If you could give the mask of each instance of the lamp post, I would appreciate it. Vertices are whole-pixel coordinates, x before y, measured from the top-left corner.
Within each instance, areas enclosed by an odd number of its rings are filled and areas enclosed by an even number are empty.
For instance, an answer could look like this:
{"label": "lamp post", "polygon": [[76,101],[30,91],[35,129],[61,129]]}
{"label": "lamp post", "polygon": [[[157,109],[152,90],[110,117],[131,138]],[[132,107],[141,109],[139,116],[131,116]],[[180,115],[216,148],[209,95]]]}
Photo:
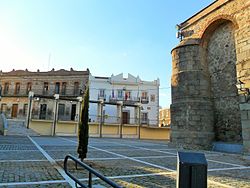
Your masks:
{"label": "lamp post", "polygon": [[26,126],[28,130],[29,128],[29,126],[31,115],[32,101],[34,96],[34,92],[30,91],[29,90],[28,99],[29,97],[28,111],[27,115],[27,119],[26,124],[27,122]]}
{"label": "lamp post", "polygon": [[52,132],[52,136],[55,136],[56,130],[56,126],[58,118],[58,106],[59,94],[55,94],[54,96],[55,100],[54,107],[54,114],[53,125]]}
{"label": "lamp post", "polygon": [[104,117],[103,112],[104,101],[102,98],[99,103],[100,107],[100,115],[99,130],[99,137],[102,138],[102,129],[104,121],[104,119],[103,115]]}
{"label": "lamp post", "polygon": [[240,80],[238,80],[236,84],[236,86],[238,90],[239,91],[243,94],[245,98],[245,102],[248,102],[250,99],[250,89],[248,88],[246,88],[245,83]]}

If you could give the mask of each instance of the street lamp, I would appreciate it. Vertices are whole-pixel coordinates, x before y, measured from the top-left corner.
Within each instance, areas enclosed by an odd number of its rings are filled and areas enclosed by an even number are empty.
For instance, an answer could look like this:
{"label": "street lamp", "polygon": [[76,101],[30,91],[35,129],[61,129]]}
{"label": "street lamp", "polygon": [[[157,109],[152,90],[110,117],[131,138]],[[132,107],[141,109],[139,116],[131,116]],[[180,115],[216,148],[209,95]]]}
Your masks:
{"label": "street lamp", "polygon": [[248,88],[246,88],[245,83],[240,80],[238,80],[236,84],[236,86],[239,92],[240,90],[243,95],[244,93],[245,99],[245,100],[247,103],[250,99],[250,89]]}

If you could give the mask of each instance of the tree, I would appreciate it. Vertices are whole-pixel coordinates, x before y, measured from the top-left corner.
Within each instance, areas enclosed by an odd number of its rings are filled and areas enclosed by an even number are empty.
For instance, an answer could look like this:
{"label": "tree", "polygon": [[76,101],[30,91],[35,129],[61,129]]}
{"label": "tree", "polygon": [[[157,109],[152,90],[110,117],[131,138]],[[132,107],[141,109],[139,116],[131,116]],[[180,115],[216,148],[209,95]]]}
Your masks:
{"label": "tree", "polygon": [[88,147],[89,129],[89,123],[88,125],[89,117],[89,112],[88,114],[89,106],[89,89],[88,85],[85,91],[84,98],[82,104],[82,110],[80,115],[80,119],[78,133],[78,147],[77,151],[79,155],[79,159],[80,158],[82,162],[84,158],[86,158],[87,151]]}

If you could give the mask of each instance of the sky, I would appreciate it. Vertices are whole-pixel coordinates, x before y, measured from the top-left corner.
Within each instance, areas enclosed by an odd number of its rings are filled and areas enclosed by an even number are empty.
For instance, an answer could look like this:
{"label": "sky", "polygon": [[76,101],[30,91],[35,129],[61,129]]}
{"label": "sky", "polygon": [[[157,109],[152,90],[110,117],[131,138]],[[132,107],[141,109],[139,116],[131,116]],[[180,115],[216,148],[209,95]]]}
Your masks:
{"label": "sky", "polygon": [[91,74],[95,76],[109,76],[124,73],[124,78],[129,73],[135,76],[139,75],[142,80],[149,81],[160,79],[160,87],[159,91],[160,99],[160,106],[165,107],[169,107],[171,103],[171,50],[180,42],[176,37],[176,32],[175,25],[181,23],[206,6],[213,2],[213,0],[182,0],[178,1],[170,0],[0,0],[0,70],[7,71],[22,69],[46,71],[53,69],[51,68],[69,70],[71,67],[76,70],[85,70],[89,68]]}

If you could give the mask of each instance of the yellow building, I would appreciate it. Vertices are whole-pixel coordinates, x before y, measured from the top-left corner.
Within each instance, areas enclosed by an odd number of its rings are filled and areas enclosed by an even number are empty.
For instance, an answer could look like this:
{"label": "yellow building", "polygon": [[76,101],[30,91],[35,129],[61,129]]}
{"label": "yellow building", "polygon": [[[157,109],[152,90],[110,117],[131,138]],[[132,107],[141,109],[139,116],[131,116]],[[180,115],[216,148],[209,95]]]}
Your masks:
{"label": "yellow building", "polygon": [[170,126],[171,121],[171,117],[170,110],[169,108],[163,108],[159,110],[159,127]]}

